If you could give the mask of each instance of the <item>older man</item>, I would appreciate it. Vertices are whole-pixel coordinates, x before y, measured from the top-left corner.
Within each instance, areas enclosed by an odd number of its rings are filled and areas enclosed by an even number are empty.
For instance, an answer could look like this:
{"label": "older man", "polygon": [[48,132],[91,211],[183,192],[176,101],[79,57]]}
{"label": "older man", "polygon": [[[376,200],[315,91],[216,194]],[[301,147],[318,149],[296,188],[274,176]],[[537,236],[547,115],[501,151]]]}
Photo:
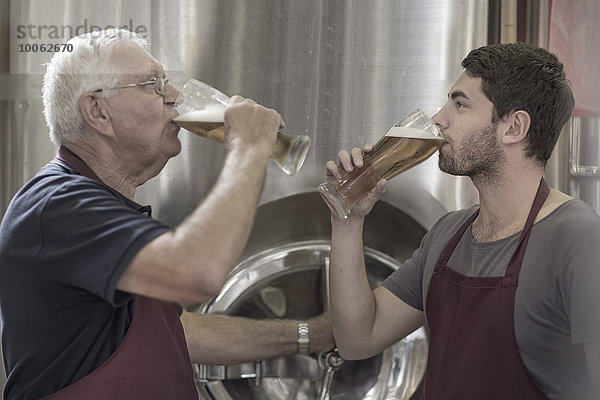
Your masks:
{"label": "older man", "polygon": [[[279,113],[235,95],[225,113],[227,157],[218,180],[202,204],[174,231],[150,217],[150,209],[133,202],[136,188],[160,172],[170,158],[181,152],[177,126],[172,122],[179,94],[167,81],[162,65],[146,51],[143,40],[126,31],[97,32],[72,39],[73,51],[56,54],[48,66],[43,88],[44,111],[53,142],[60,147],[57,157],[19,191],[9,206],[0,228],[0,309],[2,320],[2,344],[8,378],[4,394],[6,399],[47,398],[74,399],[118,398],[137,399],[191,399],[197,397],[190,362],[229,363],[293,354],[299,349],[297,321],[259,321],[223,316],[206,316],[184,313],[180,319],[177,305],[203,302],[217,293],[243,250],[252,224],[268,161],[279,128],[284,124]],[[327,318],[309,320],[311,350],[329,350],[334,344]]]}

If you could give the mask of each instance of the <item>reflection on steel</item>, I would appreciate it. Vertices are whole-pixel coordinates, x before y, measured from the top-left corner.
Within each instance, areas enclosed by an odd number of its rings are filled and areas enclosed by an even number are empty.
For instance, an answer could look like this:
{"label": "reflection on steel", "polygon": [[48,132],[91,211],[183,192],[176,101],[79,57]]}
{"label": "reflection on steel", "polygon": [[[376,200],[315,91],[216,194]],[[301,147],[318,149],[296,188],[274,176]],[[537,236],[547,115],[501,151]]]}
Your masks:
{"label": "reflection on steel", "polygon": [[[385,0],[370,2],[327,0],[275,2],[265,0],[247,1],[183,0],[172,4],[143,0],[119,1],[112,7],[99,9],[93,0],[68,1],[61,7],[47,8],[44,0],[10,2],[11,23],[27,26],[31,22],[77,26],[87,20],[88,26],[129,25],[129,21],[146,28],[153,55],[163,63],[171,83],[180,88],[188,78],[197,78],[230,94],[241,94],[280,111],[285,121],[287,134],[308,134],[314,140],[302,169],[293,179],[278,174],[275,166],[270,165],[261,205],[285,196],[312,191],[322,181],[324,165],[340,151],[380,138],[399,118],[419,106],[431,116],[446,102],[448,90],[461,71],[460,62],[470,49],[486,44],[488,2],[476,0],[456,1],[421,0],[417,3],[406,0]],[[0,192],[0,217],[15,192],[55,154],[42,113],[40,96],[43,66],[52,53],[14,53],[9,30],[0,33],[4,49],[12,53],[1,55],[11,60],[10,74],[1,80],[0,102],[2,132]],[[183,151],[178,157],[170,161],[161,175],[138,189],[138,201],[155,206],[153,216],[175,227],[198,205],[217,179],[224,156],[224,147],[182,132]],[[385,197],[389,203],[404,210],[427,229],[445,211],[473,204],[478,199],[470,181],[441,173],[434,159],[391,181]],[[420,192],[429,193],[432,201],[422,201]]]}
{"label": "reflection on steel", "polygon": [[225,366],[223,365],[212,365],[194,364],[194,370],[197,381],[205,383],[212,381],[222,380],[241,379],[277,378],[292,379],[318,380],[321,374],[320,367],[316,360],[310,356],[302,355],[295,355],[290,357],[259,361],[252,363],[245,363]]}
{"label": "reflection on steel", "polygon": [[[197,381],[200,393],[205,393],[206,399],[288,399],[292,398],[319,399],[335,398],[376,400],[385,398],[408,399],[414,394],[422,380],[426,363],[428,342],[426,332],[423,327],[380,354],[365,360],[343,362],[335,352],[317,355],[317,359],[307,356],[296,356],[232,366],[195,366]],[[288,244],[265,250],[247,258],[236,267],[219,295],[203,306],[201,312],[215,312],[257,318],[277,318],[273,310],[280,310],[260,295],[267,288],[270,293],[278,293],[276,303],[287,305],[283,318],[306,319],[318,315],[326,308],[325,265],[329,252],[329,242],[324,240],[314,240]],[[399,261],[377,250],[365,247],[365,260],[370,283],[373,288],[398,267]],[[278,297],[285,296],[285,302]]]}

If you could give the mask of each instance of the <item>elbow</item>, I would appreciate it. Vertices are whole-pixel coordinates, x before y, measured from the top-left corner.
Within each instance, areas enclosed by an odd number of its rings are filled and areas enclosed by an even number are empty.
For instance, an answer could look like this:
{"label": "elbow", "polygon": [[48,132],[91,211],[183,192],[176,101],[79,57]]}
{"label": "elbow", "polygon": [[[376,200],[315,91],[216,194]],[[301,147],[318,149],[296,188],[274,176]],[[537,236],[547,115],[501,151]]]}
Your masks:
{"label": "elbow", "polygon": [[378,354],[377,352],[372,352],[364,351],[353,349],[352,350],[344,349],[343,350],[338,347],[338,352],[343,359],[348,361],[361,360],[367,359],[372,357]]}
{"label": "elbow", "polygon": [[208,268],[197,275],[196,277],[197,287],[200,291],[210,298],[216,296],[222,289],[226,282],[227,278],[227,273],[222,270],[218,268]]}
{"label": "elbow", "polygon": [[345,360],[353,361],[354,360],[360,360],[365,359],[370,357],[370,355],[365,355],[355,349],[352,348],[342,347],[338,345],[338,352],[340,356],[341,357]]}
{"label": "elbow", "polygon": [[348,337],[348,335],[343,333],[338,333],[334,331],[334,337],[339,355],[345,360],[362,360],[373,356],[377,354],[370,346],[364,346],[371,342],[368,340],[358,340],[355,338]]}
{"label": "elbow", "polygon": [[182,304],[195,304],[207,301],[219,294],[227,279],[227,274],[224,269],[207,267],[193,271],[186,280],[185,278],[182,286],[185,288],[181,293],[182,297],[178,302]]}
{"label": "elbow", "polygon": [[226,283],[229,273],[238,260],[228,252],[211,250],[210,246],[204,246],[193,249],[186,248],[182,249],[176,246],[171,247],[178,250],[166,252],[161,261],[164,267],[162,273],[165,280],[171,282],[178,298],[176,302],[183,304],[197,304],[209,300],[218,294]]}

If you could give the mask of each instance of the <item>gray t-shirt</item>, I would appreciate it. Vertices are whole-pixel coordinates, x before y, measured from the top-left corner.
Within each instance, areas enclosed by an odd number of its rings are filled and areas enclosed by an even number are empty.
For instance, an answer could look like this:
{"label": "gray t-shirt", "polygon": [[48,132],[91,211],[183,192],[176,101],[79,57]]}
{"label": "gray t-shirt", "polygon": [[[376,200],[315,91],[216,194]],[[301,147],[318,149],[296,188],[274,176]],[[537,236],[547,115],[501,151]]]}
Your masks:
{"label": "gray t-shirt", "polygon": [[[600,329],[600,284],[600,217],[585,203],[579,200],[570,200],[560,206],[548,216],[534,224],[520,274],[515,301],[515,332],[520,355],[539,388],[549,399],[585,399],[582,389],[590,386],[582,343],[598,341]],[[412,307],[427,311],[427,294],[435,265],[443,249],[451,237],[476,210],[476,206],[469,209],[450,213],[441,218],[425,236],[413,256],[383,282],[383,286]],[[520,232],[503,239],[487,243],[473,242],[470,229],[466,230],[448,262],[448,267],[467,276],[503,276],[519,240]]]}

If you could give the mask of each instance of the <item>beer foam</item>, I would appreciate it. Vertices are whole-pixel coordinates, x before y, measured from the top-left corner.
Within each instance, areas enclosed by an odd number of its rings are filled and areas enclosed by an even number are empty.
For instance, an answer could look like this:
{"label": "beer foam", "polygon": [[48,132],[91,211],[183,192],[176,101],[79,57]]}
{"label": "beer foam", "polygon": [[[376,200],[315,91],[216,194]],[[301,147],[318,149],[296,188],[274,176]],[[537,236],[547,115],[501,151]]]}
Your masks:
{"label": "beer foam", "polygon": [[216,106],[214,107],[209,107],[202,110],[193,111],[187,112],[173,119],[173,121],[180,122],[211,122],[215,123],[224,122],[224,117],[225,107]]}
{"label": "beer foam", "polygon": [[416,138],[419,139],[434,139],[443,140],[442,136],[436,136],[430,132],[421,130],[416,128],[405,127],[399,126],[394,126],[387,132],[385,136],[392,137]]}

